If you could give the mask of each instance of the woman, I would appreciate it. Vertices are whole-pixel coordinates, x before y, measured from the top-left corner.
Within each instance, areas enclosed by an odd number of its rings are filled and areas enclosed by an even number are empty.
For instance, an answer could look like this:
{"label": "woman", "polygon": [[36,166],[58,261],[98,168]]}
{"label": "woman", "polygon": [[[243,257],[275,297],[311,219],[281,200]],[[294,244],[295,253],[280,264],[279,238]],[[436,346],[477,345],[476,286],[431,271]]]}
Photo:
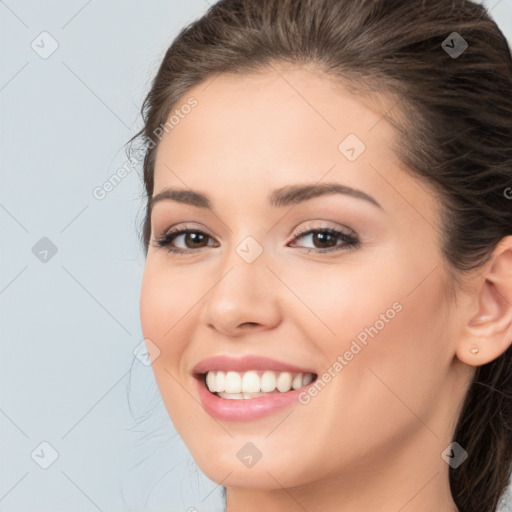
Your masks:
{"label": "woman", "polygon": [[512,61],[505,38],[482,6],[463,0],[221,0],[179,34],[167,51],[143,105],[144,175],[147,204],[142,236],[146,257],[140,304],[142,330],[149,348],[158,352],[151,365],[169,416],[200,469],[225,489],[227,511],[427,511],[494,512],[510,478],[512,442]]}

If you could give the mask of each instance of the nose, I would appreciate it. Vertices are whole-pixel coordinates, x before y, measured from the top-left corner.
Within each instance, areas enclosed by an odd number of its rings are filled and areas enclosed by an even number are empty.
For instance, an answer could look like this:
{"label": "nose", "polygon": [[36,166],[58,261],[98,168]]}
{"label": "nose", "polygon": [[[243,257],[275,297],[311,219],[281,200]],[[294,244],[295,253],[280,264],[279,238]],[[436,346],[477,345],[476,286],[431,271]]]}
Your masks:
{"label": "nose", "polygon": [[271,271],[267,268],[265,259],[262,254],[256,261],[248,263],[235,253],[227,259],[216,277],[210,290],[203,299],[200,320],[203,325],[226,336],[237,337],[249,332],[255,332],[276,327],[281,320],[279,281]]}

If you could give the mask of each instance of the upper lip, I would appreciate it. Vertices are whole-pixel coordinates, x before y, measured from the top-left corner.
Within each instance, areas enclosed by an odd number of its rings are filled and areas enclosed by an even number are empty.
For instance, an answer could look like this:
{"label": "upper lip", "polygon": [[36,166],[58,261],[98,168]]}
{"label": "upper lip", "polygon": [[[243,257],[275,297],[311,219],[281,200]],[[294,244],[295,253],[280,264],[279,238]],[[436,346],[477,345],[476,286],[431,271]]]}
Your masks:
{"label": "upper lip", "polygon": [[293,373],[311,373],[317,375],[312,369],[304,368],[280,361],[262,356],[248,355],[241,357],[236,357],[218,355],[200,361],[191,371],[195,374],[199,374],[214,370],[229,371],[236,371],[238,372],[252,370],[268,370],[280,372],[287,371]]}

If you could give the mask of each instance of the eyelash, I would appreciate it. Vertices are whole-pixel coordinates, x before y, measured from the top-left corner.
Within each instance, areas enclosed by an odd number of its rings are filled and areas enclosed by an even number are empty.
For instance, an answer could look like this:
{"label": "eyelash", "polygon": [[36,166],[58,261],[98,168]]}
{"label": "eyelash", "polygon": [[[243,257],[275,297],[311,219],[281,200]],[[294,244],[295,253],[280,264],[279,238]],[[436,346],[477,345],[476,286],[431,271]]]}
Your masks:
{"label": "eyelash", "polygon": [[[304,238],[306,235],[322,233],[327,233],[336,237],[336,239],[345,242],[343,246],[335,246],[330,248],[318,249],[304,248],[308,253],[313,251],[318,253],[337,252],[353,248],[357,248],[360,244],[359,238],[353,231],[351,234],[332,228],[317,228],[305,227],[298,232],[294,237],[294,241],[300,238]],[[189,228],[188,226],[184,228],[172,230],[160,237],[154,240],[154,245],[160,248],[167,247],[169,253],[182,254],[195,252],[203,248],[189,249],[181,249],[174,247],[169,247],[176,237],[184,234],[197,233],[212,238],[212,237],[200,229],[194,228]]]}

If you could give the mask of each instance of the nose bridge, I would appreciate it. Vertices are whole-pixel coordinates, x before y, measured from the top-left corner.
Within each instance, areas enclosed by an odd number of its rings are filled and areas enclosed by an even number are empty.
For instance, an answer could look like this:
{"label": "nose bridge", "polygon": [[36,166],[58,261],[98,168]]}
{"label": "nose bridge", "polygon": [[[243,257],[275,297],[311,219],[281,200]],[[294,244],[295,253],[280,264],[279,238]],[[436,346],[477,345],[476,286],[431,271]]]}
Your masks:
{"label": "nose bridge", "polygon": [[262,245],[253,236],[246,236],[242,241],[232,247],[219,264],[218,273],[212,287],[205,297],[201,313],[201,319],[204,324],[215,327],[225,333],[233,332],[244,323],[259,324],[268,326],[278,321],[279,313],[278,301],[276,295],[275,278],[267,267],[268,257]]}
{"label": "nose bridge", "polygon": [[226,255],[219,267],[220,268],[218,284],[215,285],[211,295],[216,295],[218,299],[231,300],[233,294],[240,302],[245,301],[260,300],[266,298],[268,289],[266,285],[271,274],[267,268],[268,259],[262,245],[253,236],[246,236],[242,241],[232,247]]}

